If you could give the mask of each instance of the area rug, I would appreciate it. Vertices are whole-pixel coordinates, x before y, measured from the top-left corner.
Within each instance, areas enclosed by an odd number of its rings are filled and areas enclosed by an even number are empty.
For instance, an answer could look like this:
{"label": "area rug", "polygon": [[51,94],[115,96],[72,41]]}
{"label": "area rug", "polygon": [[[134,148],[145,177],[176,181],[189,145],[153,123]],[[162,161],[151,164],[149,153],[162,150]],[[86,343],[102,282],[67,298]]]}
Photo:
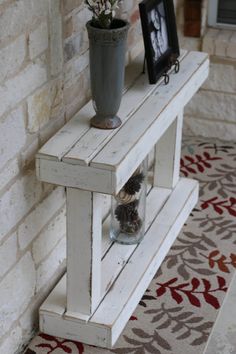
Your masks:
{"label": "area rug", "polygon": [[199,180],[200,184],[200,192],[199,201],[177,239],[143,297],[112,351],[108,350],[49,336],[41,333],[33,339],[26,353],[31,354],[62,354],[66,353],[79,354],[106,354],[110,353],[123,354],[144,354],[148,353],[161,354],[202,354],[211,330],[230,283],[234,271],[236,267],[236,144],[198,138],[184,138],[181,162],[181,175]]}

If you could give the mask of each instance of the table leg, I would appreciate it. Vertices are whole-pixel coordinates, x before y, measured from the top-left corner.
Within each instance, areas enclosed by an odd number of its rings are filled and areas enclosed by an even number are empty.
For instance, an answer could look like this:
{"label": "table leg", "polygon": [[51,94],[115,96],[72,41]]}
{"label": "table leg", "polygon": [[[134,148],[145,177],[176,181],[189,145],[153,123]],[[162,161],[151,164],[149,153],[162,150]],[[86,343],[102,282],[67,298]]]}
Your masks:
{"label": "table leg", "polygon": [[173,122],[166,131],[158,142],[155,147],[155,152],[154,175],[154,186],[159,187],[170,188],[174,188],[177,183],[179,179],[180,158],[181,154],[182,127],[183,121],[183,111],[181,111]]}
{"label": "table leg", "polygon": [[100,296],[101,288],[101,266],[102,220],[101,209],[102,205],[100,202],[101,194],[72,188],[67,188],[67,315],[79,313],[88,316],[92,314],[101,300]]}

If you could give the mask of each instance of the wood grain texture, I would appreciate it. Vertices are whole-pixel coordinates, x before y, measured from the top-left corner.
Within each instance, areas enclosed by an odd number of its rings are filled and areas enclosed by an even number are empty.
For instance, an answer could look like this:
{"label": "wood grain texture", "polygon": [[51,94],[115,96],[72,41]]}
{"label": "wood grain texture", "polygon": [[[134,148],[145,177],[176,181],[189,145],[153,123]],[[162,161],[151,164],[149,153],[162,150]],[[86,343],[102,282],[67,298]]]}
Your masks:
{"label": "wood grain texture", "polygon": [[[59,336],[73,340],[77,340],[89,344],[109,348],[114,344],[139,301],[142,295],[168,251],[198,199],[198,183],[195,181],[181,178],[174,190],[169,196],[168,199],[157,216],[153,210],[154,219],[150,224],[144,239],[135,249],[135,250],[111,289],[107,294],[92,317],[86,322],[81,318],[70,318],[60,315],[65,309],[61,290],[64,285],[64,299],[66,296],[65,280],[61,279],[61,284],[56,287],[42,306],[40,310],[40,329],[46,333]],[[163,197],[168,191],[167,189],[153,188],[149,198],[150,207],[155,210],[156,193],[164,192]],[[129,284],[127,287],[127,280]]]}
{"label": "wood grain texture", "polygon": [[160,138],[155,147],[154,179],[153,184],[160,187],[173,188],[177,183],[179,179],[180,160],[181,150],[182,133],[183,115],[183,109],[174,120],[172,124],[168,128],[161,138]]}
{"label": "wood grain texture", "polygon": [[[120,109],[118,114],[122,121],[122,125],[132,117],[132,116],[149,96],[150,96],[157,86],[161,85],[162,81],[159,81],[157,85],[149,85],[148,79],[147,75],[140,74],[143,60],[143,57],[139,57],[127,71],[127,88],[123,96]],[[99,130],[95,128],[92,128],[85,133],[64,157],[62,161],[74,164],[78,164],[87,166],[90,162],[112,138],[122,128],[120,127],[115,130]],[[186,51],[181,53],[180,61],[187,55]],[[134,70],[130,69],[134,68]]]}
{"label": "wood grain texture", "polygon": [[101,233],[102,223],[102,216],[100,199],[102,195],[95,193],[71,188],[67,188],[67,311],[71,313],[80,313],[86,315],[91,315],[101,300],[101,267],[102,245],[102,237]]}

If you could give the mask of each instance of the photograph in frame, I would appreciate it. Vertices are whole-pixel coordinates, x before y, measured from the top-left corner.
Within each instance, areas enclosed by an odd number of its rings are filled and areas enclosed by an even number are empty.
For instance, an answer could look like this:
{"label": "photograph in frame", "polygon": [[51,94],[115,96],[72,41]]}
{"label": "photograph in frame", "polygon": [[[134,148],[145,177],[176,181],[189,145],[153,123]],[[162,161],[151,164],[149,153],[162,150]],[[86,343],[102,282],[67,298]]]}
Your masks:
{"label": "photograph in frame", "polygon": [[161,76],[167,72],[172,64],[174,64],[180,53],[179,48],[177,32],[174,9],[173,0],[144,0],[139,5],[140,14],[145,50],[149,80],[150,84],[155,84]]}

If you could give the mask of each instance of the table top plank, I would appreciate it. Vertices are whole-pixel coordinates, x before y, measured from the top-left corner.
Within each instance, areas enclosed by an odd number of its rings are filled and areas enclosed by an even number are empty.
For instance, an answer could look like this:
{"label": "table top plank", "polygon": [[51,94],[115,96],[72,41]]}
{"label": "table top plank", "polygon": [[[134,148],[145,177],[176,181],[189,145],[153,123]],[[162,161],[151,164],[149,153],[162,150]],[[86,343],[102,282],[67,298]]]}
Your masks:
{"label": "table top plank", "polygon": [[[118,114],[122,121],[122,126],[132,116],[149,96],[156,88],[158,86],[162,84],[163,80],[160,80],[157,85],[149,85],[147,75],[143,75],[141,72],[143,59],[143,56],[139,56],[126,72],[127,82],[126,84],[127,90],[123,96],[120,109]],[[64,157],[62,161],[74,164],[85,165],[89,165],[90,162],[112,138],[121,128],[121,127],[115,130],[101,130],[94,128],[90,128],[83,136]],[[184,58],[187,53],[186,51],[181,51],[180,61]],[[171,71],[174,71],[173,67]]]}
{"label": "table top plank", "polygon": [[[90,165],[98,168],[116,171],[120,164],[126,159],[128,155],[132,153],[133,148],[139,143],[140,139],[147,131],[162,112],[182,89],[187,85],[190,79],[197,75],[200,67],[206,65],[207,68],[208,66],[207,60],[209,55],[199,52],[191,52],[181,61],[180,73],[171,75],[170,82],[168,85],[164,85],[157,86],[155,90],[145,101],[132,117],[121,128],[113,138],[105,146],[92,161]],[[196,77],[196,84],[193,79],[192,86],[187,88],[195,93],[196,89],[196,85],[198,85],[197,90],[200,86]],[[178,102],[181,109],[187,103],[184,96],[182,102]],[[153,140],[153,144],[157,143]],[[146,149],[144,145],[142,149]],[[149,151],[145,151],[146,155]],[[175,111],[176,115],[179,113]]]}

